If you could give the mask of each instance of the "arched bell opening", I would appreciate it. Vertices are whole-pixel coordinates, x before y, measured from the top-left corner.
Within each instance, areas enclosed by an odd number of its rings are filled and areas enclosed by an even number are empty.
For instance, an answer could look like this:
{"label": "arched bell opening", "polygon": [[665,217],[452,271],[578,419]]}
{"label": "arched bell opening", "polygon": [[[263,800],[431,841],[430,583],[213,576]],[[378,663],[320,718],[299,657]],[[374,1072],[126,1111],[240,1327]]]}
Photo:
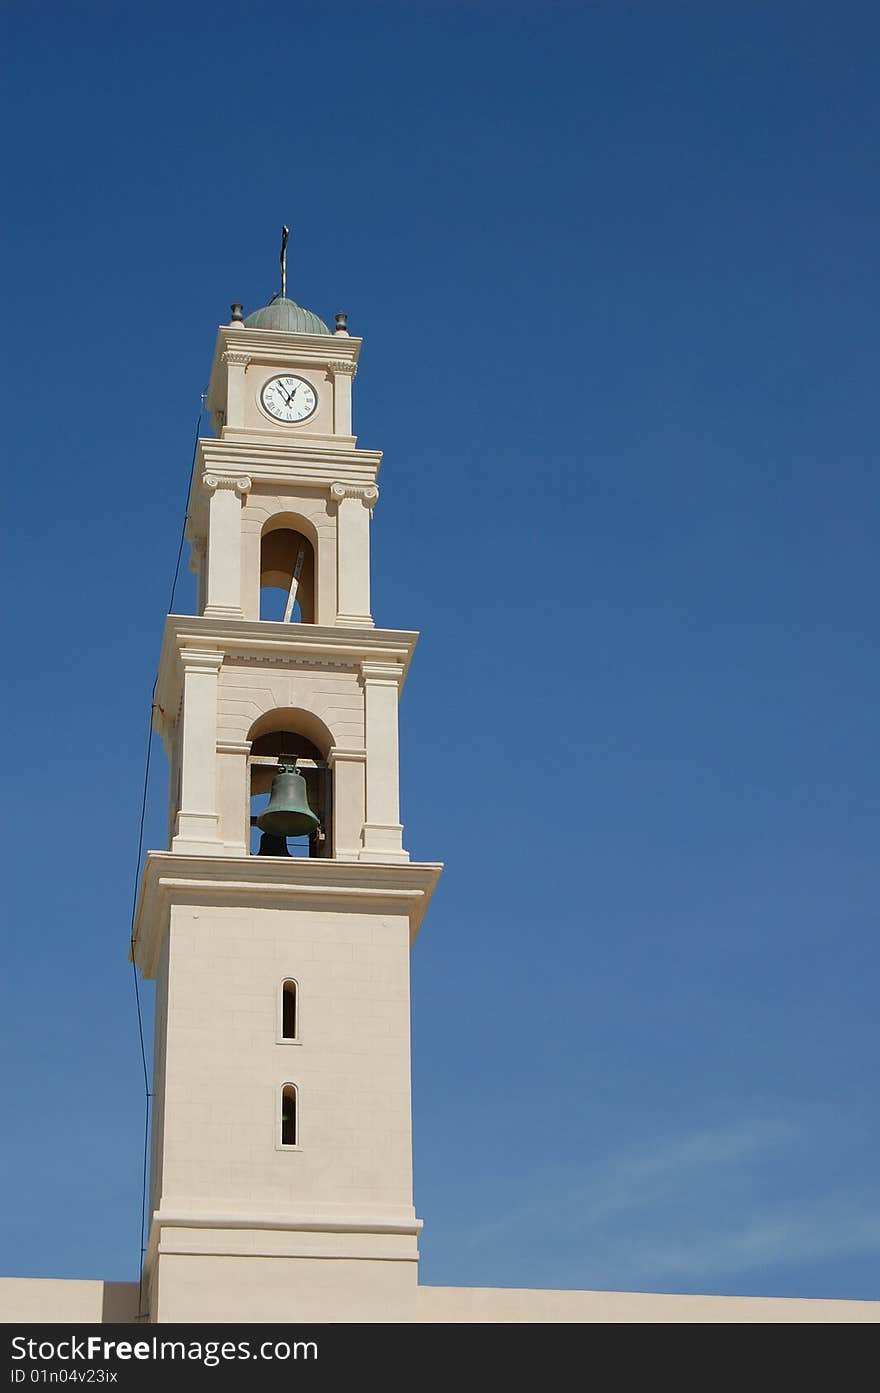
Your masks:
{"label": "arched bell opening", "polygon": [[315,548],[312,540],[286,516],[269,520],[262,533],[260,557],[260,620],[315,623]]}
{"label": "arched bell opening", "polygon": [[[250,820],[251,826],[250,851],[252,855],[291,857],[331,857],[333,844],[332,830],[332,776],[326,756],[333,741],[323,724],[308,712],[274,712],[258,721],[252,731],[249,765]],[[276,722],[285,728],[270,728]]]}

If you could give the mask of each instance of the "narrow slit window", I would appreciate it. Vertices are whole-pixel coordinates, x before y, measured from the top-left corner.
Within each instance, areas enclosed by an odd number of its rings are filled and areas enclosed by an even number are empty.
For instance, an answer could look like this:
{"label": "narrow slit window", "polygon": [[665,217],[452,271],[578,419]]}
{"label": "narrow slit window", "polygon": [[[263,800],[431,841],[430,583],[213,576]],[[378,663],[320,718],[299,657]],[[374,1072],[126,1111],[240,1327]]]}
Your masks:
{"label": "narrow slit window", "polygon": [[297,985],[294,980],[288,979],[283,983],[282,994],[282,1039],[287,1040],[297,1040],[298,1034]]}
{"label": "narrow slit window", "polygon": [[282,1088],[281,1129],[281,1145],[286,1146],[297,1146],[298,1125],[297,1091],[294,1085],[288,1084]]}

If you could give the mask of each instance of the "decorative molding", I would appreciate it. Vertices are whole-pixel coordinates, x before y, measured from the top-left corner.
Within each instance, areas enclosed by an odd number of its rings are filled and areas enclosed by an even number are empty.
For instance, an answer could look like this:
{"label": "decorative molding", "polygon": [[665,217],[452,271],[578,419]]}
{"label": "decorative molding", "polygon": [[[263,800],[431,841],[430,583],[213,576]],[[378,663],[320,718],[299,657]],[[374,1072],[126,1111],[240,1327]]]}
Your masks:
{"label": "decorative molding", "polygon": [[167,713],[180,708],[183,676],[180,649],[226,653],[226,662],[253,668],[328,671],[358,678],[360,662],[369,661],[399,665],[405,675],[419,636],[413,631],[272,622],[234,616],[205,614],[201,616],[168,615],[165,623],[156,694],[157,702]]}
{"label": "decorative molding", "polygon": [[251,477],[247,475],[241,476],[210,474],[204,474],[203,481],[205,488],[212,492],[218,489],[233,489],[241,497],[249,493],[253,485]]}
{"label": "decorative molding", "polygon": [[313,1232],[418,1235],[423,1226],[423,1221],[417,1218],[403,1220],[381,1216],[374,1218],[363,1217],[341,1218],[309,1214],[301,1217],[287,1214],[268,1215],[263,1213],[241,1214],[174,1211],[160,1211],[153,1212],[152,1222],[160,1227],[209,1228],[254,1230],[276,1230]]}
{"label": "decorative molding", "polygon": [[250,436],[243,430],[229,436],[227,427],[223,438],[203,437],[198,442],[194,489],[200,491],[200,482],[205,474],[247,473],[256,485],[267,485],[276,491],[289,491],[290,485],[320,489],[325,499],[330,484],[343,479],[362,485],[375,484],[382,457],[381,452],[354,448],[354,438],[329,435],[272,438],[269,434]]}
{"label": "decorative molding", "polygon": [[224,660],[224,652],[192,648],[181,648],[179,651],[180,659],[185,671],[199,670],[209,672],[219,672]]}
{"label": "decorative molding", "polygon": [[367,752],[365,748],[353,749],[344,749],[333,746],[328,753],[327,761],[331,768],[337,763],[347,761],[351,762],[364,763],[367,757]]}
{"label": "decorative molding", "polygon": [[352,361],[335,360],[327,363],[327,371],[334,375],[344,375],[354,377],[357,372],[357,364]]}
{"label": "decorative molding", "polygon": [[315,668],[330,669],[352,672],[359,672],[359,666],[356,661],[342,661],[313,657],[309,654],[272,654],[256,655],[244,653],[237,653],[230,649],[227,653],[227,661],[230,667],[241,666],[283,666],[291,670]]}
{"label": "decorative molding", "polygon": [[246,756],[250,755],[251,741],[234,741],[218,739],[216,746],[217,753],[222,754],[228,754]]}
{"label": "decorative molding", "polygon": [[369,661],[362,661],[360,665],[360,676],[363,683],[393,686],[400,686],[404,675],[404,670],[401,665]]}
{"label": "decorative molding", "polygon": [[331,483],[329,491],[331,499],[339,505],[346,498],[358,499],[371,511],[378,499],[379,493],[378,487],[373,484],[363,485],[346,484],[338,481]]}
{"label": "decorative molding", "polygon": [[148,852],[145,859],[134,925],[132,955],[146,978],[155,978],[173,904],[198,904],[208,908],[216,905],[255,908],[267,902],[272,907],[302,906],[311,910],[319,900],[326,909],[382,914],[394,913],[409,917],[411,944],[415,938],[442,869],[441,863],[381,862],[381,851],[355,862],[318,858],[274,858],[216,853],[213,843],[193,851],[182,845],[170,852]]}
{"label": "decorative molding", "polygon": [[246,367],[251,361],[251,355],[244,352],[231,350],[227,350],[221,355],[221,360],[224,365],[233,366],[231,365]]}

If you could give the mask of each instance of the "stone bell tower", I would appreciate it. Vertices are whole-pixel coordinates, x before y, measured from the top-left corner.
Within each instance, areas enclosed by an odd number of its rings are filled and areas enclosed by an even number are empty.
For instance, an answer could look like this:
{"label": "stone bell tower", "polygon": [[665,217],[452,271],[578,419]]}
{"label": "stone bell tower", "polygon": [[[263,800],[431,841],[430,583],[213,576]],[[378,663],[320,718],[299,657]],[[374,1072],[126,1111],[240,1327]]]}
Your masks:
{"label": "stone bell tower", "polygon": [[[361,345],[338,315],[336,332],[283,295],[244,320],[239,305],[218,333],[207,400],[216,437],[199,440],[187,530],[198,581],[197,614],[167,617],[153,714],[170,762],[169,850],[148,853],[140,888],[133,952],[140,973],[157,983],[149,1238],[143,1291],[152,1321],[403,1320],[414,1318],[419,1229],[412,1194],[408,954],[442,867],[410,862],[399,817],[397,704],[418,635],[374,626],[370,602],[370,519],[378,497],[379,452],[358,449],[352,430],[352,389]],[[281,765],[296,765],[319,825],[308,839],[261,841],[254,826]]]}

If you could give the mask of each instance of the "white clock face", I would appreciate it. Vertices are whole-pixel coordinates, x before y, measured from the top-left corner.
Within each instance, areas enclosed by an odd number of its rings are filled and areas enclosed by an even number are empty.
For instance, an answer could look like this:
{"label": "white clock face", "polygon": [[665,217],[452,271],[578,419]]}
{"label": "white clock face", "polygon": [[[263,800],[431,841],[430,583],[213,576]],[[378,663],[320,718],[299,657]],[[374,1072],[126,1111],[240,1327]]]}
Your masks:
{"label": "white clock face", "polygon": [[315,411],[317,404],[317,394],[312,385],[300,377],[289,375],[275,376],[267,382],[262,389],[261,398],[264,409],[275,419],[284,423],[296,423],[305,420]]}

